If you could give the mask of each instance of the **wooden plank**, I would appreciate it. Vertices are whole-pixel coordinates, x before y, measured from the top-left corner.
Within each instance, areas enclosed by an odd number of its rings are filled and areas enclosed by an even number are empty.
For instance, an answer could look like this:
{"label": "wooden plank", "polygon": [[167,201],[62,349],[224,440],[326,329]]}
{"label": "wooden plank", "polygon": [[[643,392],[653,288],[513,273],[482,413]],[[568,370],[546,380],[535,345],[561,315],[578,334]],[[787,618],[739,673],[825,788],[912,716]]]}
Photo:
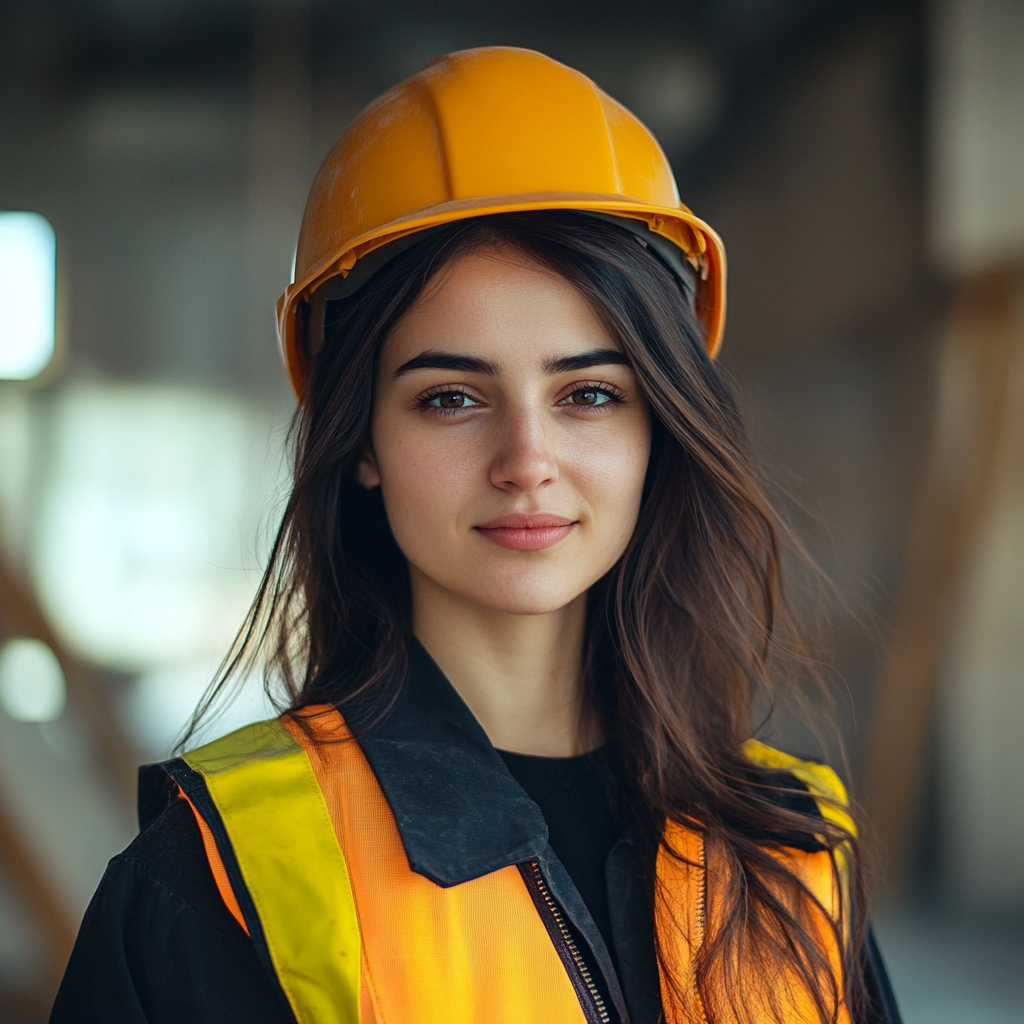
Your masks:
{"label": "wooden plank", "polygon": [[108,692],[97,670],[76,658],[69,653],[49,625],[32,591],[17,572],[0,557],[0,636],[36,638],[43,641],[54,651],[64,671],[71,713],[78,715],[89,732],[98,767],[103,773],[118,799],[128,808],[134,807],[138,768],[140,756],[122,729]]}
{"label": "wooden plank", "polygon": [[8,993],[10,999],[24,1003],[26,1008],[31,1009],[37,1005],[47,1005],[55,993],[75,940],[76,926],[49,879],[24,841],[20,830],[4,805],[0,802],[0,868],[13,883],[13,888],[43,935],[46,953],[45,973],[42,992]]}
{"label": "wooden plank", "polygon": [[1016,271],[1002,270],[966,280],[956,286],[938,374],[933,432],[906,556],[903,583],[895,605],[860,772],[866,809],[878,847],[883,896],[896,897],[906,882],[925,778],[930,739],[934,725],[936,685],[972,547],[991,493],[1001,433],[1006,418],[1020,277]]}
{"label": "wooden plank", "polygon": [[[68,712],[75,715],[89,733],[97,767],[115,795],[126,807],[134,807],[138,756],[120,726],[108,693],[97,670],[70,655],[51,629],[29,586],[0,558],[0,638],[29,637],[42,640],[54,651],[64,670],[68,691]],[[10,880],[44,938],[46,952],[45,975],[40,990],[0,991],[0,1012],[5,1017],[28,1022],[46,1019],[78,930],[55,887],[24,838],[15,818],[0,802],[0,869]]]}
{"label": "wooden plank", "polygon": [[46,996],[0,987],[0,1020],[5,1024],[44,1024],[48,1019],[53,996]]}

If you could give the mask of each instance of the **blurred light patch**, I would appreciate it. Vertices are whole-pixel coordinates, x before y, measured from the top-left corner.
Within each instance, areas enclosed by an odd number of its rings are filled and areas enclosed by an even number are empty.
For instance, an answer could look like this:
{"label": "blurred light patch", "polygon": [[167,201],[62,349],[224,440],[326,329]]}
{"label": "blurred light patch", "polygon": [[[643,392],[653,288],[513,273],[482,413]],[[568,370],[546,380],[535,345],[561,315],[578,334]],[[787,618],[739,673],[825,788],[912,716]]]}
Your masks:
{"label": "blurred light patch", "polygon": [[86,153],[95,159],[122,162],[165,164],[216,162],[228,159],[240,152],[244,140],[245,112],[228,98],[212,95],[181,93],[132,93],[98,95],[84,108],[80,125],[80,136]]}
{"label": "blurred light patch", "polygon": [[[130,692],[126,707],[129,728],[142,751],[155,760],[170,756],[216,672],[217,665],[211,662],[197,662],[157,669],[140,676]],[[239,689],[233,687],[225,697],[218,699],[198,734],[188,746],[193,747],[226,734],[248,723],[273,717],[275,710],[266,696],[259,679],[246,679]]]}
{"label": "blurred light patch", "polygon": [[30,496],[33,474],[38,466],[39,459],[31,390],[19,387],[0,387],[0,545],[12,564],[24,570],[23,561],[27,544],[28,530],[32,520]]}
{"label": "blurred light patch", "polygon": [[[83,385],[67,390],[58,401],[54,422],[54,452],[34,533],[32,575],[45,611],[70,647],[93,662],[123,671],[140,672],[193,660],[220,659],[249,605],[257,575],[244,568],[255,561],[241,525],[259,498],[250,487],[249,421],[243,403],[224,395],[185,388]],[[266,427],[253,429],[266,448]]]}
{"label": "blurred light patch", "polygon": [[66,701],[66,687],[64,673],[56,656],[47,644],[37,639],[19,638],[8,641],[0,651],[0,704],[11,718],[24,722],[49,722],[61,717]]}
{"label": "blurred light patch", "polygon": [[37,376],[49,363],[54,353],[55,329],[56,238],[51,224],[39,214],[28,212],[0,212],[0,379],[27,380]]}
{"label": "blurred light patch", "polygon": [[1005,264],[1018,264],[1024,256],[1024,5],[1018,0],[933,0],[930,63],[929,118],[930,240],[933,254],[942,269],[953,273],[978,272]]}
{"label": "blurred light patch", "polygon": [[712,62],[698,54],[681,51],[651,55],[642,63],[628,91],[638,113],[669,152],[687,147],[699,141],[714,123],[720,112],[723,88],[720,72]]}

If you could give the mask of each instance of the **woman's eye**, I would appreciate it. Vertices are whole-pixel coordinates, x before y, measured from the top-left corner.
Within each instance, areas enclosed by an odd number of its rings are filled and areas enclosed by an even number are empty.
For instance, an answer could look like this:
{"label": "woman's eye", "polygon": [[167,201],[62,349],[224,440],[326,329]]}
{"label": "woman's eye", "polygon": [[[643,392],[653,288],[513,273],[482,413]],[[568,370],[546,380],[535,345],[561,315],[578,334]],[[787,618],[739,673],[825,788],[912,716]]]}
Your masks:
{"label": "woman's eye", "polygon": [[445,410],[454,410],[472,407],[478,404],[466,392],[456,391],[443,391],[426,397],[424,404],[433,408]]}
{"label": "woman's eye", "polygon": [[617,396],[604,389],[589,387],[575,390],[563,400],[563,404],[590,407],[601,406],[617,400]]}

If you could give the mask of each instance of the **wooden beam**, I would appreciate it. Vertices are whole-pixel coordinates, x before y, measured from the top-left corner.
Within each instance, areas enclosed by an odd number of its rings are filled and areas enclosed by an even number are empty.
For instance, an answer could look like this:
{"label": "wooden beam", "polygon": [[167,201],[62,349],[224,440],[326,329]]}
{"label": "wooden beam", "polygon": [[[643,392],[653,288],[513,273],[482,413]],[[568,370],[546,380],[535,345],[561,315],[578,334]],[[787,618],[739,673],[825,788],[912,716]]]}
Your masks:
{"label": "wooden beam", "polygon": [[52,997],[23,992],[8,988],[0,988],[0,1021],[13,1024],[45,1024],[49,1016]]}
{"label": "wooden beam", "polygon": [[938,372],[932,436],[905,561],[903,583],[896,600],[860,772],[866,809],[878,846],[883,896],[897,896],[905,884],[919,815],[930,740],[934,724],[936,687],[972,547],[992,489],[999,443],[1006,417],[1017,316],[1020,273],[1006,270],[963,281],[955,289]]}
{"label": "wooden beam", "polygon": [[122,728],[108,691],[98,671],[70,654],[50,626],[32,590],[17,572],[0,557],[0,635],[29,637],[42,640],[54,651],[64,671],[71,710],[78,715],[91,736],[98,767],[103,773],[118,799],[130,809],[134,806],[140,757]]}
{"label": "wooden beam", "polygon": [[[6,807],[0,802],[0,868],[13,884],[13,888],[42,934],[46,951],[45,972],[40,991],[29,991],[22,993],[6,992],[7,1000],[22,1004],[26,1010],[33,1010],[48,1006],[55,994],[75,940],[76,925],[55,890],[53,884],[24,840],[21,830],[8,812]],[[0,1007],[5,1002],[0,997]]]}
{"label": "wooden beam", "polygon": [[[69,707],[88,731],[98,766],[117,798],[124,804],[133,805],[138,757],[122,730],[99,672],[70,655],[52,630],[30,588],[11,567],[0,558],[0,636],[21,636],[42,640],[55,652],[66,676]],[[4,872],[43,937],[46,954],[45,974],[39,987],[18,991],[7,989],[0,992],[0,1015],[21,1021],[45,1021],[72,948],[77,930],[71,915],[8,808],[0,802],[0,871]]]}

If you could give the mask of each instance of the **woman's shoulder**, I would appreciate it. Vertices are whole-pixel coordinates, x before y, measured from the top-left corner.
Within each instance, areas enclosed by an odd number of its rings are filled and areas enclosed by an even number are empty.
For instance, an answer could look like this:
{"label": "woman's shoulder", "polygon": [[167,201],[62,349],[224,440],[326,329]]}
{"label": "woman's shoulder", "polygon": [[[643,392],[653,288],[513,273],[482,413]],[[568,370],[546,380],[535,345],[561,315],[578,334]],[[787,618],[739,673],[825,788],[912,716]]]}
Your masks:
{"label": "woman's shoulder", "polygon": [[768,745],[756,739],[749,739],[743,745],[743,752],[748,761],[759,768],[786,772],[798,780],[815,796],[830,800],[845,806],[849,806],[849,797],[845,786],[836,772],[831,766],[817,760],[801,758]]}
{"label": "woman's shoulder", "polygon": [[773,802],[811,816],[818,816],[845,830],[852,836],[857,836],[856,824],[850,812],[850,801],[846,787],[836,771],[831,766],[819,761],[790,754],[755,739],[749,739],[743,744],[742,751],[747,761],[767,784],[763,791]]}
{"label": "woman's shoulder", "polygon": [[236,924],[220,899],[206,859],[201,835],[188,802],[178,799],[169,802],[125,850],[111,861],[86,914],[53,1010],[51,1024],[79,1024],[83,1021],[122,1021],[126,1024],[175,1024],[185,1020],[200,1024],[215,1024],[227,1020],[245,1020],[254,1024],[284,1024],[295,1019],[279,999],[247,936]]}
{"label": "woman's shoulder", "polygon": [[165,799],[162,807],[141,822],[141,831],[130,845],[110,863],[112,868],[128,869],[139,878],[139,883],[152,882],[173,893],[191,904],[207,902],[208,893],[204,884],[209,873],[203,841],[193,813],[187,802],[182,799]]}

